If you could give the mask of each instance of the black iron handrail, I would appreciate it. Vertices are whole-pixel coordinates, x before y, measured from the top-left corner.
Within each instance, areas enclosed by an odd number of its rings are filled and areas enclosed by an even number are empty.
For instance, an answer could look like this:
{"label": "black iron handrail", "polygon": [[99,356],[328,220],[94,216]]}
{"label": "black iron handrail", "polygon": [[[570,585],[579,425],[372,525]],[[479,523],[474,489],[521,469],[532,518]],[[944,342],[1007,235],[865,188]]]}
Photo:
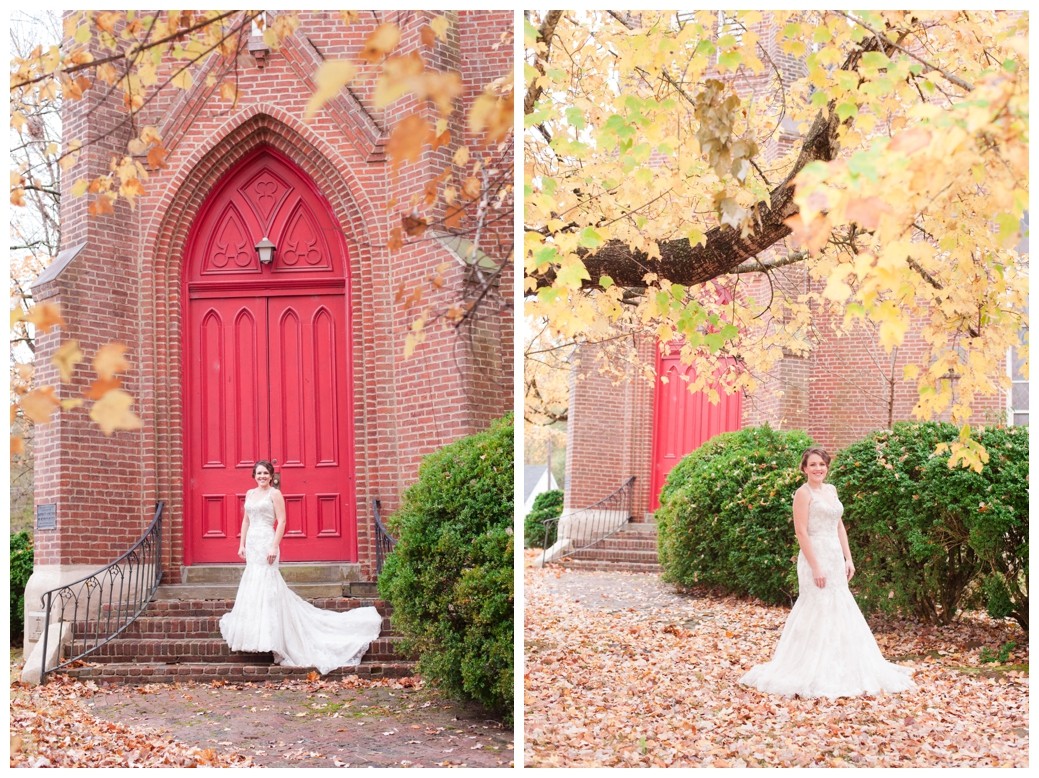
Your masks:
{"label": "black iron handrail", "polygon": [[[44,593],[41,598],[44,610],[43,635],[43,653],[40,683],[45,683],[47,675],[97,651],[125,630],[147,607],[161,581],[162,518],[165,503],[159,500],[152,522],[144,534],[130,549],[104,568],[83,578]],[[61,605],[56,624],[69,623],[73,632],[69,650],[69,658],[48,669],[47,655],[52,609],[56,602]],[[62,656],[59,646],[58,660]]]}
{"label": "black iron handrail", "polygon": [[[561,519],[565,517],[572,523],[583,522],[580,545],[573,543],[557,558],[562,558],[594,545],[618,531],[630,520],[632,514],[633,490],[636,477],[632,476],[617,489],[609,495],[590,506],[566,513],[562,516],[544,520],[545,533],[542,560],[542,567],[546,564],[545,555],[549,546],[548,542],[553,524],[556,529],[556,538],[558,541],[558,525]],[[626,517],[624,522],[618,524],[615,517],[619,511]]]}
{"label": "black iron handrail", "polygon": [[376,575],[380,574],[382,570],[385,559],[393,550],[396,544],[396,540],[391,536],[382,521],[380,513],[381,503],[379,499],[375,498],[372,502],[375,531],[376,549]]}

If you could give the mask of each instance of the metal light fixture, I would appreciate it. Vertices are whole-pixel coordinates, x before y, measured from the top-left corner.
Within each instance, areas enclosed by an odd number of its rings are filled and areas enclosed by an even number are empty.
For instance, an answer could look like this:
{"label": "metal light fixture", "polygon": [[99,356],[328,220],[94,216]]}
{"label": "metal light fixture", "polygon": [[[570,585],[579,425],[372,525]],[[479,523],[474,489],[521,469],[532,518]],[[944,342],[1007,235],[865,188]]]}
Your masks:
{"label": "metal light fixture", "polygon": [[265,236],[255,246],[258,253],[259,259],[262,264],[269,264],[273,262],[274,253],[276,248],[275,244]]}

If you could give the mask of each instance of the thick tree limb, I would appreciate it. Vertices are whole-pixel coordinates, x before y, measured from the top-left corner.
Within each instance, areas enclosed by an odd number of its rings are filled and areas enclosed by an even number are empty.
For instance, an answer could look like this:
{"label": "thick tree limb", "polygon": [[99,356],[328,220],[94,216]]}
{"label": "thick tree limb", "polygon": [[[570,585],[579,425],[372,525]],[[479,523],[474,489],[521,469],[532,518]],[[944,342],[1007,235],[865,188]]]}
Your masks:
{"label": "thick tree limb", "polygon": [[[554,10],[547,13],[539,30],[538,39],[549,45],[557,24],[563,13],[561,10]],[[524,115],[528,115],[533,112],[534,105],[543,92],[543,87],[535,80],[526,91],[524,99]],[[537,58],[534,64],[539,73],[544,74],[544,67],[540,58]]]}
{"label": "thick tree limb", "polygon": [[[805,137],[798,158],[786,178],[772,190],[768,200],[757,203],[754,209],[754,227],[746,237],[728,225],[722,225],[707,231],[705,243],[694,246],[685,238],[659,242],[660,259],[650,259],[645,252],[631,250],[626,243],[618,240],[610,241],[593,253],[584,253],[581,257],[591,278],[583,283],[585,288],[596,288],[602,275],[609,276],[617,286],[638,289],[645,288],[644,275],[652,272],[659,278],[687,286],[702,283],[735,270],[743,262],[773,246],[792,232],[783,221],[799,212],[793,198],[794,193],[793,178],[807,165],[814,160],[829,161],[835,159],[839,150],[837,135],[841,122],[836,112],[836,102],[832,101],[817,116]],[[869,38],[848,56],[840,69],[854,71],[862,55],[869,51],[884,50],[887,54],[894,50],[890,41]],[[551,286],[555,277],[554,269],[535,275],[537,289]],[[527,230],[536,231],[537,227],[529,226]]]}

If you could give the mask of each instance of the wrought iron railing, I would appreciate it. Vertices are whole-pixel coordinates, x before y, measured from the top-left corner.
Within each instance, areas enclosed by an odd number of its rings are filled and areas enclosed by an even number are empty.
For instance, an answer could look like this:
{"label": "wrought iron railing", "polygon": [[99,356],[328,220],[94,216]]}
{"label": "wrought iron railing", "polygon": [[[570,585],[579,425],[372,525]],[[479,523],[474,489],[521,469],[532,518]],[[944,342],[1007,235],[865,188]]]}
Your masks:
{"label": "wrought iron railing", "polygon": [[590,506],[565,513],[561,516],[543,521],[545,530],[542,561],[542,566],[546,565],[546,553],[550,546],[549,540],[554,527],[556,540],[559,540],[559,529],[561,521],[565,523],[571,534],[567,536],[570,543],[561,553],[550,561],[563,558],[594,545],[623,528],[631,520],[635,476],[632,476],[620,487],[608,496]]}
{"label": "wrought iron railing", "polygon": [[392,551],[396,544],[396,540],[391,536],[382,521],[380,512],[381,504],[380,500],[376,498],[372,500],[374,522],[376,547],[376,575],[380,574],[382,570],[385,559]]}
{"label": "wrought iron railing", "polygon": [[[134,546],[103,569],[71,583],[44,593],[41,599],[44,611],[43,632],[43,654],[40,683],[45,683],[48,674],[59,670],[95,652],[125,630],[148,606],[162,578],[161,562],[163,501],[158,501],[152,523]],[[56,625],[68,624],[72,632],[66,660],[61,661],[61,647],[58,652],[58,662],[51,667],[47,666],[48,646],[52,616]],[[56,630],[60,641],[63,629]]]}

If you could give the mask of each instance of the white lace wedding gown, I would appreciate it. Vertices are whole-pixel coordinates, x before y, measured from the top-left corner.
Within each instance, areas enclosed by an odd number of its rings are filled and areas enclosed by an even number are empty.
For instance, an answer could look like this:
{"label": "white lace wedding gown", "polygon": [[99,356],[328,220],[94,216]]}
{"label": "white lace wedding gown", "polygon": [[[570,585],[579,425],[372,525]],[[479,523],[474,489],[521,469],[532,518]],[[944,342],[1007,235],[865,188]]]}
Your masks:
{"label": "white lace wedding gown", "polygon": [[885,660],[848,586],[842,549],[836,527],[844,509],[833,486],[825,483],[821,492],[811,492],[808,521],[808,531],[812,549],[826,581],[825,588],[816,587],[811,569],[803,553],[799,553],[797,564],[799,595],[791,611],[771,661],[754,667],[739,682],[773,694],[807,697],[843,697],[899,691],[916,688],[910,677],[911,670]]}
{"label": "white lace wedding gown", "polygon": [[364,607],[345,612],[326,611],[315,607],[291,591],[280,573],[277,560],[271,565],[266,560],[274,535],[275,514],[270,489],[263,493],[255,489],[246,494],[245,508],[250,522],[246,538],[246,564],[232,611],[221,617],[219,625],[222,636],[233,651],[260,652],[272,651],[278,664],[293,667],[315,667],[322,675],[336,668],[358,665],[369,646],[381,633],[382,617],[374,607]]}

